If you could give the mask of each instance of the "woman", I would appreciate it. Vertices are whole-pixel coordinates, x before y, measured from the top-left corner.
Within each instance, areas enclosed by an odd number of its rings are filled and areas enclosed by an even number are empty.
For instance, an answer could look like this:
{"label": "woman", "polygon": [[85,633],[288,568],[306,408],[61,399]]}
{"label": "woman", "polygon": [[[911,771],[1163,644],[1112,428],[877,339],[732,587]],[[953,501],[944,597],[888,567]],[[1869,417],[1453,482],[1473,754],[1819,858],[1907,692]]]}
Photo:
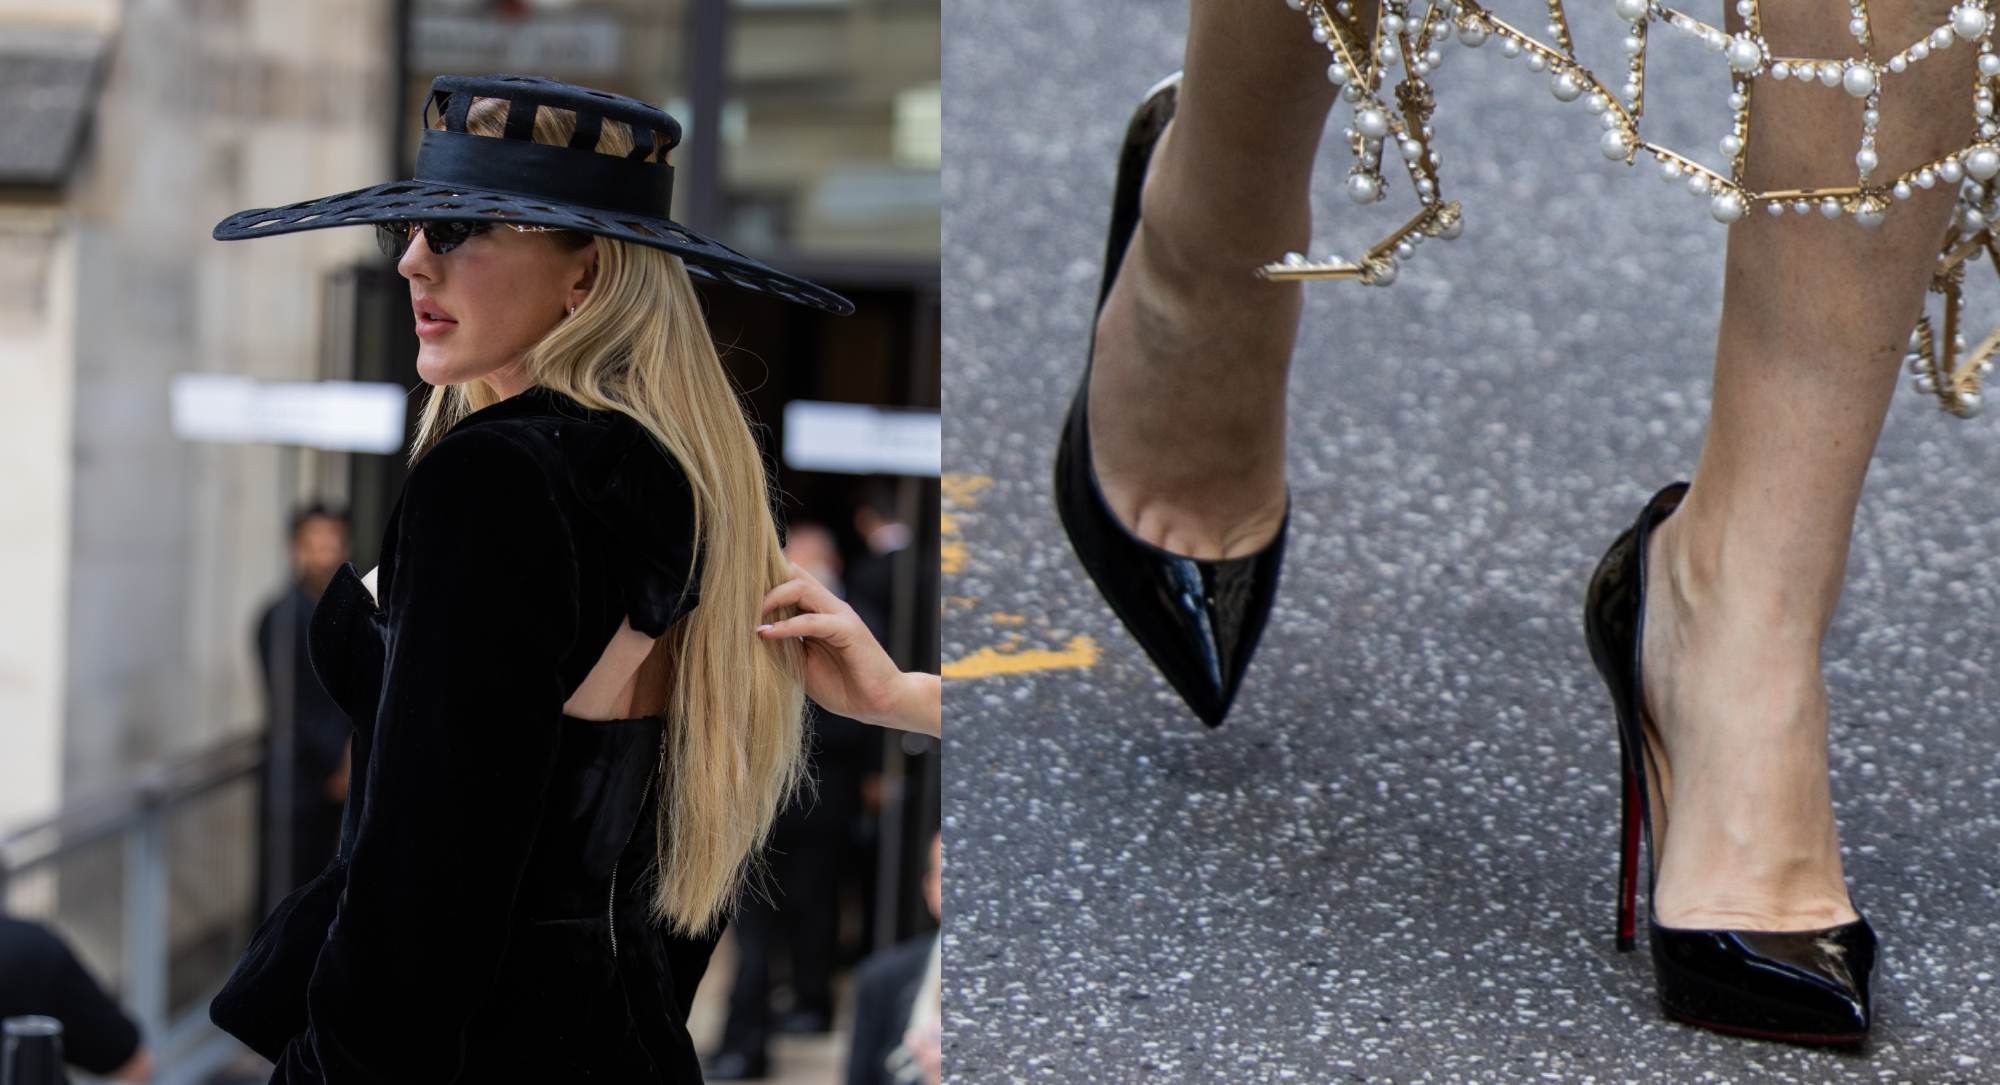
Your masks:
{"label": "woman", "polygon": [[315,672],[356,723],[350,802],[336,859],[271,913],[211,1009],[213,1019],[278,1064],[273,1081],[700,1081],[699,1063],[684,1025],[697,983],[753,856],[802,774],[801,644],[755,634],[762,599],[787,573],[760,452],[703,323],[690,272],[840,313],[846,300],[730,251],[667,218],[676,122],[647,104],[545,79],[441,76],[427,101],[441,116],[424,134],[414,179],[223,220],[214,236],[227,240],[336,225],[374,224],[411,288],[420,377],[429,385],[405,488],[390,516],[373,588],[344,563],[314,614],[309,647]]}
{"label": "woman", "polygon": [[[1953,209],[1959,171],[1989,178],[1998,159],[1972,154],[1937,175],[1917,170],[1967,146],[1976,122],[1965,89],[2000,68],[1991,51],[1992,19],[1980,4],[1882,0],[1849,11],[1797,0],[1739,0],[1706,40],[1724,54],[1741,98],[1756,97],[1754,121],[1729,144],[1743,175],[1718,188],[1699,180],[1717,218],[1731,223],[1711,422],[1692,484],[1663,489],[1601,563],[1590,585],[1587,635],[1619,715],[1625,794],[1618,944],[1631,948],[1638,834],[1645,825],[1653,846],[1650,940],[1663,1007],[1671,1016],[1726,1031],[1813,1043],[1857,1043],[1868,1031],[1875,934],[1847,896],[1830,798],[1820,649],[1839,594],[1857,496]],[[1343,95],[1357,106],[1351,145],[1377,160],[1405,118],[1363,104],[1390,83],[1366,71],[1376,63],[1422,75],[1444,55],[1415,48],[1416,6],[1294,0],[1193,0],[1184,76],[1155,88],[1132,121],[1121,161],[1092,345],[1056,458],[1055,498],[1072,544],[1107,600],[1206,724],[1219,725],[1239,685],[1274,595],[1290,508],[1284,476],[1284,388],[1302,297],[1274,256],[1307,248],[1312,164],[1330,107]],[[1865,199],[1759,202],[1756,211],[1813,210],[1840,216],[1751,214],[1744,192],[1850,183],[1860,168]],[[1466,45],[1501,36],[1510,57],[1524,46],[1476,4],[1444,5]],[[1604,154],[1632,159],[1631,109],[1606,108],[1624,89],[1582,99],[1605,119]],[[1400,146],[1421,194],[1434,192],[1436,163],[1408,129]],[[1621,0],[1615,17],[1632,20],[1630,44],[1662,29],[1663,8]],[[1438,201],[1408,244],[1456,233],[1456,206]],[[1392,253],[1339,272],[1381,286],[1397,273]],[[1380,182],[1362,163],[1346,186],[1359,203],[1380,198]],[[1577,73],[1552,73],[1557,98],[1580,98]],[[1845,59],[1796,69],[1780,57]],[[1528,51],[1539,72],[1559,53]]]}

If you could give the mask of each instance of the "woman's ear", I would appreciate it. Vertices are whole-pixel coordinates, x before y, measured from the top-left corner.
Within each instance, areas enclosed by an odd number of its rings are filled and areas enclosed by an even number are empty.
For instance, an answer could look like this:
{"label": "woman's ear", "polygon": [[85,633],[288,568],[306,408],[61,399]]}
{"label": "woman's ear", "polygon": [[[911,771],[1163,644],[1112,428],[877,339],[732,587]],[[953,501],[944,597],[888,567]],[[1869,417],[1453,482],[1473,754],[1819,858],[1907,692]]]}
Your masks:
{"label": "woman's ear", "polygon": [[594,285],[598,268],[598,250],[594,236],[586,246],[578,250],[576,254],[578,263],[572,286],[569,291],[569,303],[572,307],[581,305]]}

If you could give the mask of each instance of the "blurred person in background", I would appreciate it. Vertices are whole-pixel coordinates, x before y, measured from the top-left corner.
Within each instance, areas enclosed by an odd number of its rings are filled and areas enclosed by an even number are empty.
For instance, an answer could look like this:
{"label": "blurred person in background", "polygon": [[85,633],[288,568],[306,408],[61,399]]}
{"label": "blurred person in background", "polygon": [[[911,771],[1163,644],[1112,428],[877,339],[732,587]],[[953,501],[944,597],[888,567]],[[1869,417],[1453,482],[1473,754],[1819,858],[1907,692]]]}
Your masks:
{"label": "blurred person in background", "polygon": [[911,527],[900,518],[895,483],[887,477],[873,475],[862,488],[862,499],[852,512],[853,526],[864,547],[847,569],[846,591],[840,593],[854,608],[878,640],[886,643],[890,638],[889,626],[893,603],[893,575],[896,553],[912,545],[914,537]]}
{"label": "blurred person in background", "polygon": [[[822,706],[815,712],[811,758],[817,783],[816,795],[804,792],[778,817],[769,849],[770,894],[746,893],[735,921],[736,966],[722,1042],[704,1069],[710,1080],[751,1080],[769,1073],[768,1041],[772,1033],[814,1034],[831,1031],[834,1011],[832,982],[839,923],[841,874],[856,864],[852,844],[861,810],[862,782],[881,758],[876,730]],[[796,567],[807,571],[837,598],[842,587],[842,562],[834,534],[822,524],[802,520],[788,530],[784,556]],[[774,957],[788,964],[790,1008],[774,1020],[771,1009]]]}
{"label": "blurred person in background", "polygon": [[[151,1081],[153,1062],[138,1025],[100,984],[58,934],[40,923],[0,915],[0,1020],[22,1015],[45,1015],[61,1022],[64,1060],[95,1075],[122,1082]],[[5,1079],[6,1069],[0,1067],[0,1079]]]}
{"label": "blurred person in background", "polygon": [[[269,809],[276,789],[267,784],[267,822],[272,831],[290,834],[289,890],[297,887],[325,867],[335,854],[347,792],[351,754],[351,722],[316,676],[308,660],[307,635],[311,615],[337,569],[349,558],[349,522],[343,514],[316,502],[299,509],[291,520],[290,559],[294,579],[263,611],[256,627],[256,643],[266,698],[268,726],[276,727],[285,688],[290,690],[292,740],[289,766],[271,765],[273,783],[280,771],[290,773],[290,811]],[[288,665],[282,637],[290,641]]]}
{"label": "blurred person in background", "polygon": [[[940,983],[940,934],[934,930],[869,957],[857,971],[855,986],[856,1010],[847,1066],[846,1085],[940,1085],[941,1076]],[[941,921],[941,835],[934,833],[923,887],[925,902],[933,918]]]}
{"label": "blurred person in background", "polygon": [[[836,593],[856,612],[876,640],[886,645],[894,642],[891,629],[894,604],[895,554],[911,545],[914,532],[898,517],[897,488],[894,478],[879,475],[863,478],[859,498],[848,516],[860,546],[846,564],[842,590]],[[877,885],[872,873],[879,863],[880,835],[878,831],[883,798],[881,762],[878,757],[869,767],[861,782],[861,802],[866,815],[857,820],[853,847],[856,889],[865,922],[860,942],[841,960],[844,966],[854,965],[875,946],[873,922],[877,914]]]}

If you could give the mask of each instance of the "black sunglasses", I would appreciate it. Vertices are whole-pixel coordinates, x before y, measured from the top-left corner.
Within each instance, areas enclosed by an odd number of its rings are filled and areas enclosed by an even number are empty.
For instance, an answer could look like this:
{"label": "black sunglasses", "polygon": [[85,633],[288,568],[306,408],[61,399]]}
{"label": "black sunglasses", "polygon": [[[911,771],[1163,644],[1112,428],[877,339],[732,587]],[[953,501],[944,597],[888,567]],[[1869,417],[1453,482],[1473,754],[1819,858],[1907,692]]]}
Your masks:
{"label": "black sunglasses", "polygon": [[[375,224],[378,246],[387,258],[399,261],[406,251],[416,230],[421,230],[430,250],[439,256],[448,253],[471,238],[488,232],[496,223],[489,221],[435,220],[396,220]],[[562,228],[546,226],[522,226],[509,223],[508,228],[521,232],[560,232]]]}

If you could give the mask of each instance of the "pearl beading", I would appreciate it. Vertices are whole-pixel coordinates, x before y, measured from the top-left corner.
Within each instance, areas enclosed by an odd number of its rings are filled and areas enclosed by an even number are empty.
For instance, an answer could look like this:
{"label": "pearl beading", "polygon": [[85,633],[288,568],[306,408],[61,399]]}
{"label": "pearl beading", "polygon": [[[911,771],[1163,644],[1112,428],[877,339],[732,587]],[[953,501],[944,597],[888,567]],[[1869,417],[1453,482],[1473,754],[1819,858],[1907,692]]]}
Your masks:
{"label": "pearl beading", "polygon": [[[1653,0],[1611,0],[1616,15],[1628,22],[1625,78],[1616,94],[1577,60],[1563,0],[1547,0],[1549,45],[1492,14],[1475,0],[1430,0],[1421,18],[1411,17],[1409,0],[1383,0],[1373,40],[1363,40],[1352,0],[1284,0],[1308,18],[1312,34],[1331,54],[1326,76],[1353,110],[1353,122],[1342,130],[1355,159],[1345,185],[1349,197],[1363,205],[1384,199],[1383,152],[1393,141],[1420,204],[1419,212],[1354,261],[1332,255],[1317,261],[1295,252],[1257,269],[1260,276],[1277,281],[1348,279],[1386,287],[1426,238],[1455,239],[1464,230],[1460,205],[1443,197],[1432,119],[1436,101],[1425,77],[1442,64],[1450,40],[1474,49],[1497,37],[1503,57],[1522,57],[1531,71],[1550,73],[1552,94],[1561,101],[1579,101],[1603,123],[1600,151],[1631,166],[1642,152],[1657,161],[1661,177],[1706,200],[1712,218],[1727,225],[1761,204],[1770,215],[1819,213],[1874,229],[1893,204],[1941,182],[1959,186],[1958,201],[1929,289],[1942,297],[1943,335],[1935,335],[1928,311],[1918,319],[1905,356],[1917,392],[1961,419],[1980,413],[1982,377],[1991,372],[2000,346],[2000,329],[1961,359],[1964,265],[1986,254],[2000,271],[2000,250],[1988,225],[1998,216],[1994,178],[2000,174],[2000,123],[1994,119],[1994,87],[2000,84],[2000,58],[1992,41],[1996,22],[1983,0],[1962,0],[1938,27],[1884,60],[1877,59],[1865,0],[1848,0],[1851,31],[1863,55],[1836,59],[1777,56],[1762,34],[1757,0],[1733,0],[1748,29],[1735,35]],[[1757,77],[1814,81],[1862,101],[1863,110],[1854,186],[1753,190],[1742,184],[1751,103]],[[1978,136],[1966,146],[1882,182],[1876,138],[1884,79],[1960,42],[1976,43],[1979,54],[1973,97]],[[1688,35],[1725,60],[1732,73],[1732,129],[1717,142],[1730,164],[1727,175],[1640,136],[1648,35],[1655,24]],[[1393,109],[1382,98],[1388,72],[1400,67]]]}

